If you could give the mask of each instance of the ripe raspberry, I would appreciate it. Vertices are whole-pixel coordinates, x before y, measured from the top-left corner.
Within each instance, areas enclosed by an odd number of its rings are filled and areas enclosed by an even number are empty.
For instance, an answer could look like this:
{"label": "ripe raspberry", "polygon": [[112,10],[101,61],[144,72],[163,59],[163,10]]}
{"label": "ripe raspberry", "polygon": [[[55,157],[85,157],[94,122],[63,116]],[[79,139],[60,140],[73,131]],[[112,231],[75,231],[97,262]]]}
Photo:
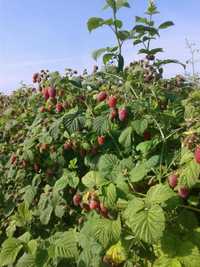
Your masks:
{"label": "ripe raspberry", "polygon": [[46,101],[49,99],[49,95],[48,88],[43,89],[43,93],[42,91],[44,97]]}
{"label": "ripe raspberry", "polygon": [[127,109],[125,108],[123,108],[118,111],[119,120],[123,122],[124,121],[127,119],[128,113]]}
{"label": "ripe raspberry", "polygon": [[38,82],[39,74],[40,73],[34,73],[32,77],[32,79],[33,83],[34,83]]}
{"label": "ripe raspberry", "polygon": [[94,210],[99,209],[99,202],[95,200],[91,200],[89,204],[90,209],[92,210],[96,209]]}
{"label": "ripe raspberry", "polygon": [[17,160],[17,156],[16,155],[12,155],[11,158],[11,164],[14,164],[16,161]]}
{"label": "ripe raspberry", "polygon": [[117,117],[117,110],[114,108],[112,108],[110,112],[110,119],[113,120]]}
{"label": "ripe raspberry", "polygon": [[200,147],[196,147],[195,154],[195,158],[196,162],[200,164]]}
{"label": "ripe raspberry", "polygon": [[97,95],[97,101],[102,102],[100,101],[104,101],[107,97],[107,93],[103,91],[101,92]]}
{"label": "ripe raspberry", "polygon": [[117,102],[117,98],[114,96],[110,96],[108,100],[108,105],[110,108],[114,108],[116,106]]}
{"label": "ripe raspberry", "polygon": [[99,145],[103,145],[105,142],[105,136],[98,136],[98,143]]}
{"label": "ripe raspberry", "polygon": [[44,113],[46,110],[44,106],[43,106],[41,107],[40,107],[39,111],[42,113]]}
{"label": "ripe raspberry", "polygon": [[64,150],[68,150],[72,149],[72,143],[71,142],[67,142],[69,143],[65,143],[64,146],[63,144]]}
{"label": "ripe raspberry", "polygon": [[48,93],[50,98],[54,99],[56,96],[56,89],[53,87],[48,87]]}
{"label": "ripe raspberry", "polygon": [[73,203],[75,206],[79,206],[81,202],[82,198],[80,194],[75,194],[77,195],[74,195],[73,199]]}
{"label": "ripe raspberry", "polygon": [[143,134],[144,140],[146,140],[146,141],[151,139],[151,133],[147,131],[146,130]]}
{"label": "ripe raspberry", "polygon": [[61,103],[57,103],[56,106],[56,112],[60,113],[60,111],[61,113],[63,109],[63,105]]}

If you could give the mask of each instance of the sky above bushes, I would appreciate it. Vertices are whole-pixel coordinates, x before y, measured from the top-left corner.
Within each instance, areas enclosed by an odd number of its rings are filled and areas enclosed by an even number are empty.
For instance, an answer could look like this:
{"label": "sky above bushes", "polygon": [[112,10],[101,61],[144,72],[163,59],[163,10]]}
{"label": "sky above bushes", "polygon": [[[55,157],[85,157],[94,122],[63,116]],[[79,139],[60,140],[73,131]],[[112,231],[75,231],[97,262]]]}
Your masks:
{"label": "sky above bushes", "polygon": [[[95,49],[113,44],[114,40],[110,31],[105,28],[100,29],[90,34],[87,29],[86,24],[89,17],[94,16],[108,17],[110,12],[101,10],[104,0],[76,0],[72,1],[66,0],[14,0],[10,1],[6,0],[0,0],[0,92],[4,92],[8,93],[20,86],[21,80],[30,85],[31,81],[32,73],[44,69],[64,71],[65,67],[70,67],[82,71],[85,67],[90,71],[95,63],[91,57],[91,52]],[[163,47],[166,52],[159,56],[162,58],[175,58],[184,62],[188,59],[189,55],[185,42],[186,37],[193,42],[200,48],[200,0],[175,0],[171,1],[161,0],[157,0],[158,7],[161,14],[156,16],[157,21],[174,20],[175,26],[171,28],[163,31],[160,39],[155,44],[156,47]],[[120,16],[125,22],[125,26],[130,30],[134,24],[134,17],[137,15],[142,16],[148,0],[130,0],[131,9],[124,9],[120,12]],[[124,49],[124,53],[127,63],[138,58],[137,52],[137,48],[133,47],[131,43],[127,43]],[[168,77],[177,73],[184,73],[180,66],[173,65],[169,65],[165,72]],[[200,63],[197,63],[197,67],[200,73]]]}

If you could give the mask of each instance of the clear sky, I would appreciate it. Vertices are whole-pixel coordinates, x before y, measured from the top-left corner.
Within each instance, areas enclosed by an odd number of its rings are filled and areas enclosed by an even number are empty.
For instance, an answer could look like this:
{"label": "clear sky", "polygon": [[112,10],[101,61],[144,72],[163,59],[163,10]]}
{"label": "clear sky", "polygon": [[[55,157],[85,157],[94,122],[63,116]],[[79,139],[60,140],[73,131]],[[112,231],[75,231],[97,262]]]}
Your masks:
{"label": "clear sky", "polygon": [[[65,67],[71,67],[80,70],[86,68],[90,69],[94,63],[91,57],[91,53],[94,49],[113,44],[113,38],[109,31],[105,29],[101,29],[91,33],[88,33],[86,26],[87,19],[92,16],[96,16],[109,17],[109,12],[101,10],[104,0],[9,0],[0,0],[0,91],[9,92],[15,89],[19,86],[20,81],[31,83],[32,73],[44,68],[55,70],[63,71]],[[188,58],[189,54],[186,48],[185,41],[186,36],[190,40],[195,42],[200,49],[200,0],[156,0],[161,14],[157,16],[158,21],[173,20],[176,26],[163,31],[160,40],[158,40],[156,46],[164,47],[166,52],[162,57],[174,58],[184,61]],[[134,19],[135,15],[142,15],[148,0],[130,0],[131,9],[124,9],[120,13],[120,17],[125,20],[125,26],[130,29],[134,24]],[[124,52],[127,62],[136,59],[137,50],[129,43]],[[178,66],[170,65],[166,70],[167,75],[171,75],[177,72],[181,73],[182,69]],[[200,71],[200,64],[198,64],[199,69]]]}

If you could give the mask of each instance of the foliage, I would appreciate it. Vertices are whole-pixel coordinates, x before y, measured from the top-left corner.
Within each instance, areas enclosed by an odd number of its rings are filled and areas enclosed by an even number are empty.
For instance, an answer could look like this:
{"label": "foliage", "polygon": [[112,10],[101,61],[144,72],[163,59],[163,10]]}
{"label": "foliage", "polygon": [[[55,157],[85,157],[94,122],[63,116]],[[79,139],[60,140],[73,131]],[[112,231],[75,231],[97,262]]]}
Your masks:
{"label": "foliage", "polygon": [[[35,267],[92,267],[121,266],[126,267],[169,266],[198,267],[200,256],[200,232],[199,219],[200,205],[199,196],[200,156],[196,151],[200,143],[199,103],[200,97],[199,91],[179,76],[171,79],[163,79],[153,61],[144,59],[131,64],[119,72],[117,68],[97,69],[91,74],[80,75],[69,68],[64,75],[43,70],[33,76],[34,87],[25,86],[9,96],[1,95],[0,102],[0,235],[0,266]],[[90,31],[103,25],[122,27],[120,21],[106,20],[94,18],[87,23]],[[129,7],[128,1],[107,0],[106,8],[111,8],[115,15],[121,7]],[[158,11],[152,3],[146,12],[151,15]],[[174,187],[167,181],[172,174],[175,179]],[[137,18],[137,22],[143,24],[147,23],[147,18]],[[158,26],[162,29],[172,25],[170,21]],[[147,32],[145,27],[143,35]]]}

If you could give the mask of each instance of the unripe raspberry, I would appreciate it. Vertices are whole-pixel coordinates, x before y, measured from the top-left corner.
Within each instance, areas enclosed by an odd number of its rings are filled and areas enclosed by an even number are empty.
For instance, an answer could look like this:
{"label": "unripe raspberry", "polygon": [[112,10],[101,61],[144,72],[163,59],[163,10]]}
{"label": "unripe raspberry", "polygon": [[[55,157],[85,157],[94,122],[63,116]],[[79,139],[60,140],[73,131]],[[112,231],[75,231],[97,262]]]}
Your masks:
{"label": "unripe raspberry", "polygon": [[188,197],[189,193],[189,189],[187,187],[183,186],[179,188],[178,191],[179,196],[184,199]]}
{"label": "unripe raspberry", "polygon": [[171,188],[172,186],[172,188],[176,187],[176,186],[178,182],[178,176],[175,174],[171,174],[168,178],[168,182]]}

